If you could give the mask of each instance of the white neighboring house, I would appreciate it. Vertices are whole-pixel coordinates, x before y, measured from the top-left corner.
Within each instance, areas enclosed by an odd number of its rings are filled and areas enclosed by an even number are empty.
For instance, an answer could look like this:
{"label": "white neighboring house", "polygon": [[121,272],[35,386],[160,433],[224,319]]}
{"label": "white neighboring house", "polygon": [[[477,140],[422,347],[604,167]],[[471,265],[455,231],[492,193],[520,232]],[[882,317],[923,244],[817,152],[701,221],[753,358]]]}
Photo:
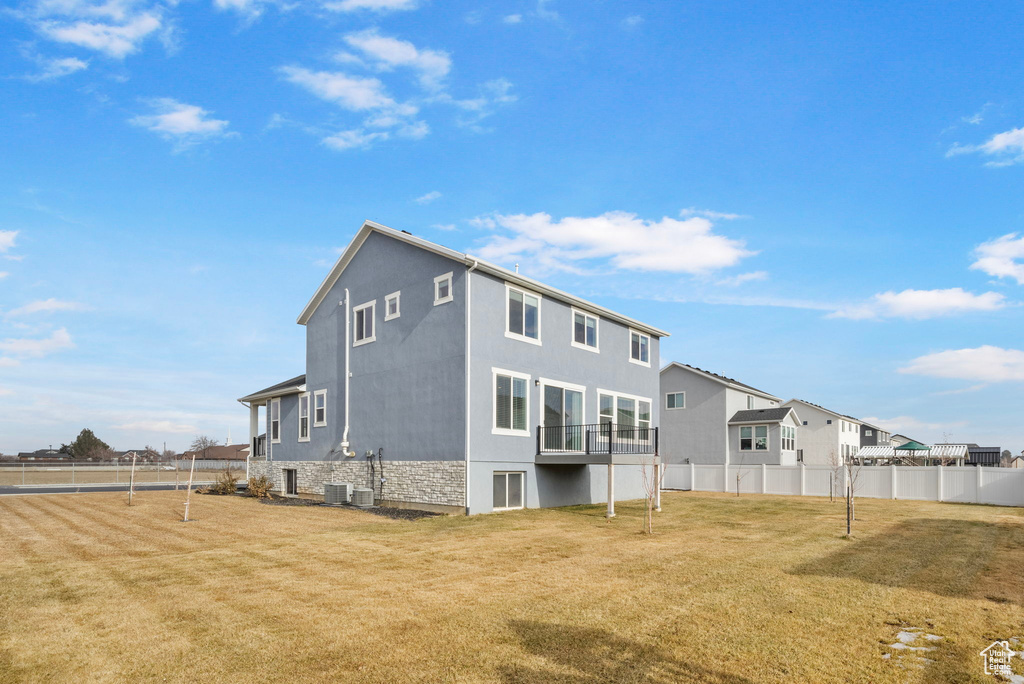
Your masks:
{"label": "white neighboring house", "polygon": [[733,379],[678,362],[673,362],[661,369],[661,439],[660,454],[665,463],[732,464],[755,464],[796,465],[798,420],[795,411],[780,406],[782,399]]}
{"label": "white neighboring house", "polygon": [[801,417],[800,434],[800,459],[803,463],[817,465],[831,465],[833,454],[841,463],[845,459],[857,455],[860,449],[861,431],[863,423],[858,419],[832,411],[821,406],[799,399],[792,399],[782,405],[796,409]]}

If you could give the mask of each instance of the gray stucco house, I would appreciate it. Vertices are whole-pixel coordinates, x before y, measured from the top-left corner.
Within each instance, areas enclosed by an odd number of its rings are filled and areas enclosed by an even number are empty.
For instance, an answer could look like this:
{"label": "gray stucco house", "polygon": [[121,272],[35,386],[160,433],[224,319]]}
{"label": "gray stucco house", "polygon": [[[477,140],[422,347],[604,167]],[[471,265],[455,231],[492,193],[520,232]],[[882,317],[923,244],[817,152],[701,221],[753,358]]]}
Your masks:
{"label": "gray stucco house", "polygon": [[780,406],[780,398],[733,379],[678,362],[671,362],[660,371],[661,407],[664,411],[661,421],[662,458],[666,464],[695,463],[699,464],[770,465],[796,465],[799,418],[791,408]]}
{"label": "gray stucco house", "polygon": [[490,263],[373,222],[365,222],[297,319],[306,329],[306,373],[238,399],[250,408],[250,476],[267,475],[284,494],[323,495],[325,481],[374,487],[376,500],[395,505],[412,505],[473,514],[513,508],[558,506],[644,497],[642,468],[653,471],[657,463],[659,342],[667,333]]}
{"label": "gray stucco house", "polygon": [[799,399],[791,399],[783,405],[798,411],[802,419],[800,427],[801,459],[805,464],[826,465],[842,463],[847,459],[856,456],[861,447],[861,421],[850,416],[841,414],[821,406]]}
{"label": "gray stucco house", "polygon": [[884,429],[872,424],[861,421],[860,436],[860,448],[872,446],[891,446],[890,440],[892,435]]}

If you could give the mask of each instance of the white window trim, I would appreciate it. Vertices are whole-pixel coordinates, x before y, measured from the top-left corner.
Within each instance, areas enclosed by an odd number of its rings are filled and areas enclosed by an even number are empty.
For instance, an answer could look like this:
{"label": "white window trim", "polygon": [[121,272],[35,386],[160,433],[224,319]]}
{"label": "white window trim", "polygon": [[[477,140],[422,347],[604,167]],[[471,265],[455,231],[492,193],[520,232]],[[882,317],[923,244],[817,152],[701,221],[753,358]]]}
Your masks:
{"label": "white window trim", "polygon": [[[385,296],[385,314],[384,321],[390,321],[399,318],[401,314],[400,307],[400,298],[401,292],[397,291]],[[396,311],[393,315],[389,313],[390,307],[390,302],[392,299],[396,300]]]}
{"label": "white window trim", "polygon": [[[506,282],[505,307],[505,315],[504,319],[505,335],[508,338],[517,340],[540,346],[542,346],[542,306],[543,300],[542,296],[534,292]],[[536,340],[523,334],[512,333],[508,328],[509,318],[509,294],[511,290],[515,290],[523,294],[532,296],[537,299],[537,328],[538,336]]]}
{"label": "white window trim", "polygon": [[[453,288],[453,272],[449,272],[434,278],[434,306],[453,301],[454,297]],[[439,289],[439,285],[446,280],[448,281],[448,296],[441,298],[438,297]]]}
{"label": "white window trim", "polygon": [[[771,451],[770,424],[758,423],[760,424],[743,425],[739,426],[738,439],[738,450],[742,452],[761,452],[766,453]],[[756,441],[756,427],[766,427],[766,448],[762,450],[755,447]],[[742,449],[742,430],[745,426],[751,428],[751,449]]]}
{"label": "white window trim", "polygon": [[[508,500],[508,491],[507,476],[511,474],[517,474],[521,475],[522,495],[522,505],[513,507],[492,507],[493,511],[498,512],[502,511],[521,510],[525,508],[526,494],[526,471],[492,471],[492,488],[493,486],[493,475],[506,475],[506,504]],[[492,492],[492,503],[493,501],[493,490]]]}
{"label": "white window trim", "polygon": [[[281,415],[280,398],[274,398],[270,400],[271,404],[270,411],[268,415],[268,435],[271,439],[271,444],[277,444],[281,443]],[[277,424],[278,422],[277,438],[273,439],[273,413],[274,415],[273,407],[276,403],[277,409]]]}
{"label": "white window trim", "polygon": [[[311,407],[313,414],[313,427],[323,427],[327,426],[327,389],[323,389],[317,390],[313,393],[313,403]],[[324,399],[324,419],[321,423],[316,421],[316,399],[322,396]]]}
{"label": "white window trim", "polygon": [[[312,399],[310,391],[298,394],[297,412],[298,442],[310,442],[310,437],[313,417],[311,414],[312,405],[311,403]],[[307,433],[305,437],[302,436],[302,402],[304,398],[306,401],[306,407],[307,413],[306,417],[307,423]]]}
{"label": "white window trim", "polygon": [[[492,411],[492,434],[507,436],[531,436],[530,407],[532,393],[530,387],[531,376],[529,374],[492,367],[492,389],[491,393]],[[496,427],[497,419],[497,375],[504,375],[525,380],[527,389],[526,394],[526,430],[521,430],[501,428]]]}
{"label": "white window trim", "polygon": [[[375,305],[376,301],[375,299],[353,308],[352,311],[353,320],[352,324],[353,334],[353,339],[352,346],[356,347],[376,341],[376,336],[377,328],[375,320]],[[372,336],[364,338],[361,340],[355,340],[355,322],[357,313],[368,308],[374,309],[371,315],[373,331]],[[364,329],[365,327],[365,316],[364,318]]]}
{"label": "white window trim", "polygon": [[[600,353],[600,317],[596,315],[575,307],[571,307],[570,324],[570,338],[571,346],[595,353]],[[595,320],[595,346],[589,346],[584,343],[580,343],[575,340],[575,316],[578,314]]]}
{"label": "white window trim", "polygon": [[[685,399],[686,391],[673,391],[665,393],[665,410],[681,410],[686,408],[686,397]],[[668,397],[671,395],[675,395],[678,394],[683,394],[683,405],[669,408],[668,404]]]}
{"label": "white window trim", "polygon": [[753,410],[755,407],[755,399],[753,395],[747,394],[746,397],[746,406],[747,410]]}
{"label": "white window trim", "polygon": [[618,398],[632,399],[638,402],[636,408],[636,414],[637,428],[639,423],[639,401],[648,402],[651,407],[651,412],[650,429],[654,430],[655,424],[655,404],[651,398],[628,394],[620,392],[611,391],[598,388],[596,389],[597,397],[598,420],[600,421],[600,395],[605,395],[612,396],[614,400],[615,421],[612,422],[617,425],[618,403]]}
{"label": "white window trim", "polygon": [[[586,386],[540,377],[539,376],[540,389],[539,400],[542,407],[544,404],[545,388],[549,386],[567,390],[576,391],[582,393],[582,406],[583,416],[581,424],[586,425],[586,394],[587,390]],[[540,421],[543,425],[543,414]]]}
{"label": "white window trim", "polygon": [[[627,341],[627,355],[630,363],[650,368],[651,366],[650,360],[652,351],[651,336],[648,334],[635,329],[629,328],[629,333]],[[648,350],[648,360],[645,362],[632,357],[632,334],[637,334],[647,338],[648,342],[647,348]]]}

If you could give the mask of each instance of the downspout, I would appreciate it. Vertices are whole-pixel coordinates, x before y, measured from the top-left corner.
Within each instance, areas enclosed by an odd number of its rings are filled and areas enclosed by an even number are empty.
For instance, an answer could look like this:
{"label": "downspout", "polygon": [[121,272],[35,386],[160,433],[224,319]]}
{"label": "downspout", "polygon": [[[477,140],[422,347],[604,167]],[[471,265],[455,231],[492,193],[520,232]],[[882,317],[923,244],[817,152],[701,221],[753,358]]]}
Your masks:
{"label": "downspout", "polygon": [[350,403],[350,350],[351,346],[350,341],[350,325],[351,321],[350,308],[350,297],[348,288],[345,288],[345,363],[344,394],[345,414],[344,429],[342,439],[340,446],[344,456],[349,457]]}
{"label": "downspout", "polygon": [[465,454],[465,514],[469,516],[470,506],[470,441],[471,417],[470,413],[471,371],[471,282],[471,274],[478,266],[478,261],[474,259],[471,266],[466,273],[466,318],[465,369],[465,444],[464,448]]}

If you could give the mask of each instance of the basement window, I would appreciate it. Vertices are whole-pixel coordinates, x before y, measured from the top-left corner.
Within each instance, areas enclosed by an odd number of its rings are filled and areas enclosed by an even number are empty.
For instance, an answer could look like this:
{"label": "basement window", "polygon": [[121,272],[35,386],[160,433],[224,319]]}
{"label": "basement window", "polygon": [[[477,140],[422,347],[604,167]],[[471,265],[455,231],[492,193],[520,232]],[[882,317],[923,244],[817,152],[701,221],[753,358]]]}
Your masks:
{"label": "basement window", "polygon": [[493,476],[493,509],[497,511],[503,510],[520,509],[524,507],[524,488],[525,472],[495,472]]}

